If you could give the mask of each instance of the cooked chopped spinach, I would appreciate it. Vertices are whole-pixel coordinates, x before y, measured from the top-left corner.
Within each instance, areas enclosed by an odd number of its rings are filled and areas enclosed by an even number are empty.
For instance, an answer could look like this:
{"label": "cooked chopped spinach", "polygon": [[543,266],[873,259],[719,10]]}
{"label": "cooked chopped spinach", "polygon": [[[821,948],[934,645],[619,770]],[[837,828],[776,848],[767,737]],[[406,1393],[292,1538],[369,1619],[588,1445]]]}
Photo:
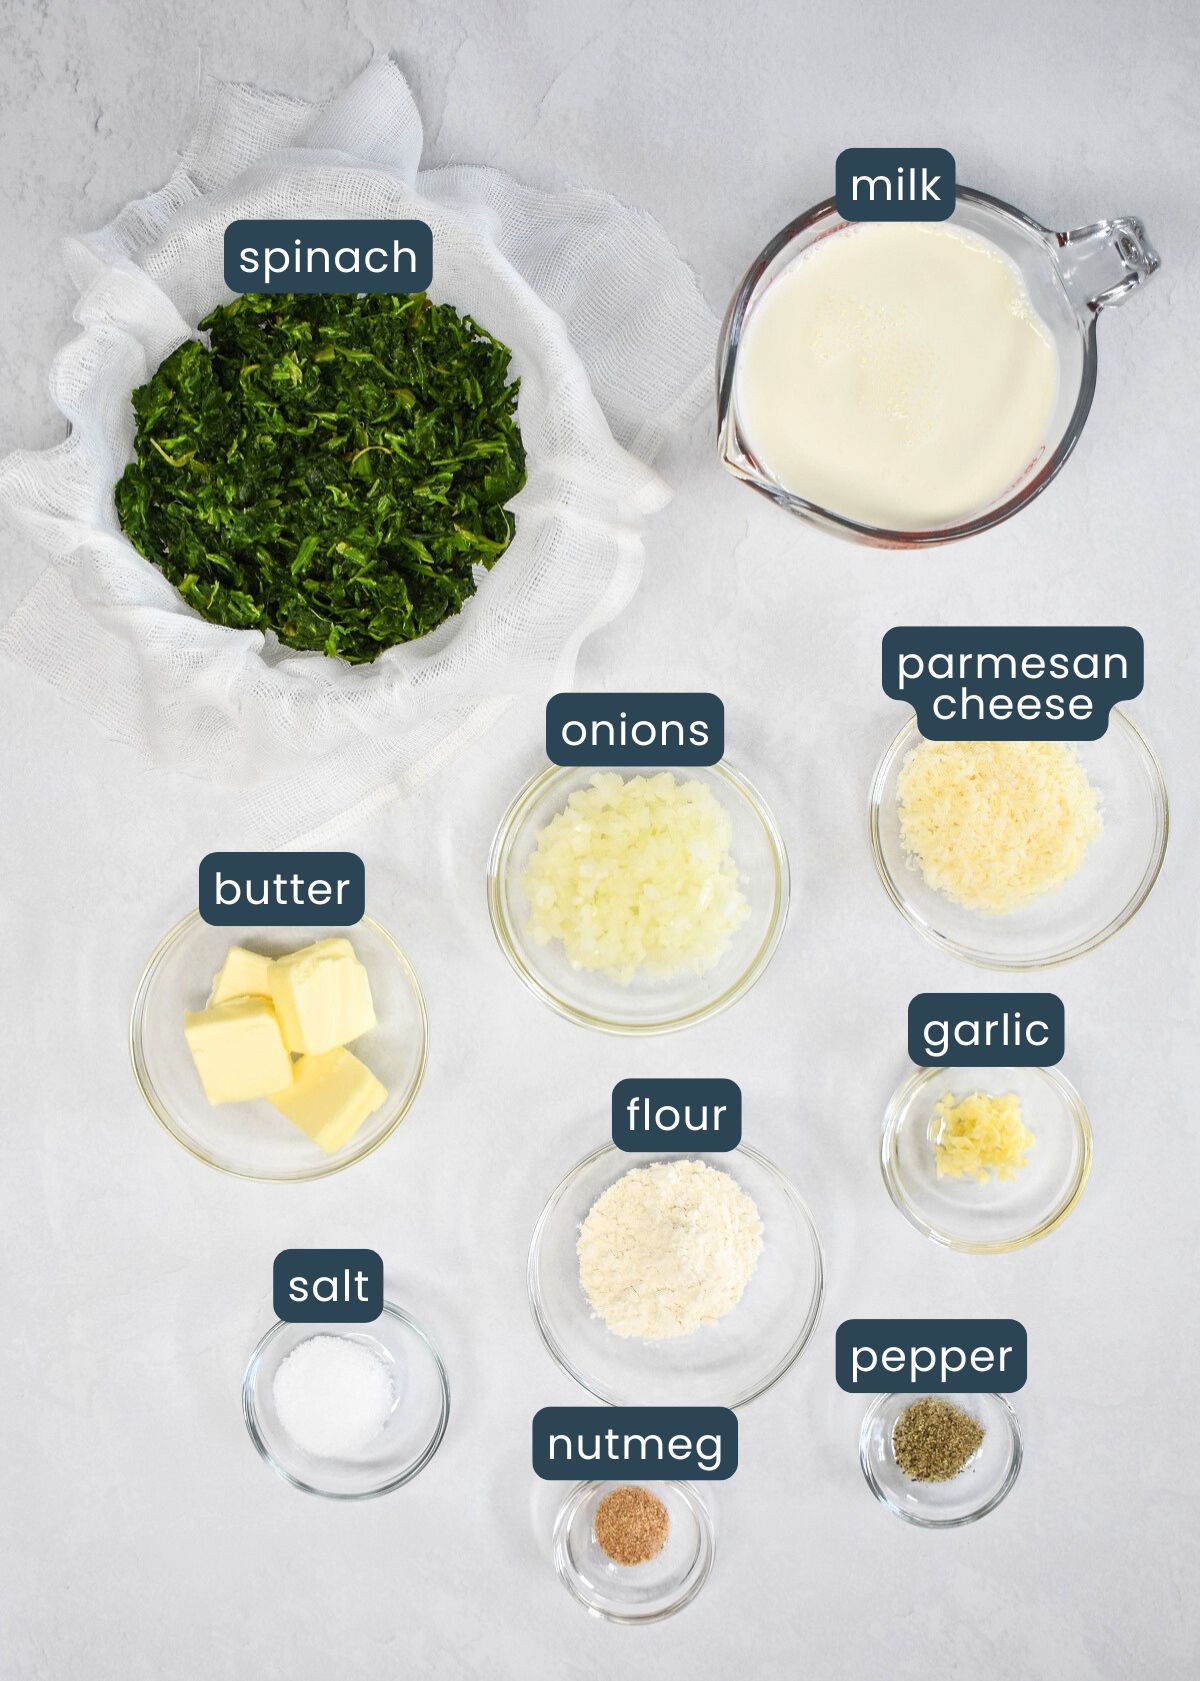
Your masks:
{"label": "cooked chopped spinach", "polygon": [[199,323],[210,343],[184,342],[133,395],[137,457],[114,488],[117,513],[126,535],[206,619],[228,626],[274,631],[284,644],[364,663],[396,643],[422,636],[459,610],[475,588],[472,565],[493,566],[512,540],[515,520],[505,507],[525,483],[525,455],[515,417],[518,381],[508,381],[509,349],[451,306],[433,304],[422,294],[243,295]]}

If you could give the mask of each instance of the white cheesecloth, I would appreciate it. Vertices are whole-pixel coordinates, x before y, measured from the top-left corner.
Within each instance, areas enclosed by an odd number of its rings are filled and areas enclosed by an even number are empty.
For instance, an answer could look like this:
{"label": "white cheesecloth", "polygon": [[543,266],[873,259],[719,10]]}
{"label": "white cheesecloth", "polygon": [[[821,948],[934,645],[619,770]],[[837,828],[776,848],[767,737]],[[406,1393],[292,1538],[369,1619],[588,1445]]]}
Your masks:
{"label": "white cheesecloth", "polygon": [[[582,639],[626,605],[641,576],[640,522],[670,495],[649,465],[671,431],[691,419],[710,393],[717,326],[689,271],[654,220],[595,190],[538,191],[484,166],[421,169],[422,125],[407,82],[393,60],[378,57],[339,95],[322,106],[215,81],[205,87],[194,137],[165,187],[127,206],[101,231],[66,243],[66,260],[81,294],[74,314],[81,329],[53,362],[50,394],[71,427],[64,442],[44,452],[18,451],[0,463],[0,515],[49,562],[0,633],[0,645],[94,717],[109,734],[138,746],[158,763],[247,791],[246,826],[269,845],[317,841],[418,783],[492,723],[515,696],[569,688]],[[423,218],[434,231],[433,299],[455,303],[512,348],[529,481],[514,503],[516,538],[462,612],[429,635],[360,666],[281,646],[273,635],[209,625],[125,538],[116,520],[112,488],[133,455],[134,417],[129,395],[229,292],[222,277],[224,228],[233,218],[304,217]]]}

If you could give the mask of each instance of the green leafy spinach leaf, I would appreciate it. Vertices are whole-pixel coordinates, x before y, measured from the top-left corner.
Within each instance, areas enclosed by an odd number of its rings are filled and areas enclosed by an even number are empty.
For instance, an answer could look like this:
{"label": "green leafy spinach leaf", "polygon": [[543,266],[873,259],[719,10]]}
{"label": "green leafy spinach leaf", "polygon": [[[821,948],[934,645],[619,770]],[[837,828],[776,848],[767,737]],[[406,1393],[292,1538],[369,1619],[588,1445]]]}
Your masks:
{"label": "green leafy spinach leaf", "polygon": [[131,541],[205,618],[225,626],[273,630],[283,643],[356,662],[370,661],[389,646],[424,635],[460,609],[475,590],[473,566],[493,567],[514,537],[514,518],[505,506],[526,483],[525,454],[515,416],[518,382],[508,380],[510,350],[450,305],[434,305],[424,295],[243,295],[202,320],[211,348],[190,340],[167,357],[149,382],[133,392],[137,457],[114,488],[118,519]]}

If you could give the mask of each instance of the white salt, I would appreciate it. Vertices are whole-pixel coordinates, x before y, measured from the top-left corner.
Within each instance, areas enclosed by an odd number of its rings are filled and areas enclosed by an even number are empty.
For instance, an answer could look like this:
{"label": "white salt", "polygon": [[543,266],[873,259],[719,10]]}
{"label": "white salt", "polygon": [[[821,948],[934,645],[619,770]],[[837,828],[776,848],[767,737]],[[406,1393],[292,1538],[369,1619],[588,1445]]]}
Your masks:
{"label": "white salt", "polygon": [[280,1364],[273,1381],[273,1398],[280,1425],[297,1446],[314,1457],[324,1459],[346,1458],[363,1450],[381,1433],[395,1401],[392,1379],[386,1364],[367,1344],[350,1337],[320,1333],[298,1344]]}

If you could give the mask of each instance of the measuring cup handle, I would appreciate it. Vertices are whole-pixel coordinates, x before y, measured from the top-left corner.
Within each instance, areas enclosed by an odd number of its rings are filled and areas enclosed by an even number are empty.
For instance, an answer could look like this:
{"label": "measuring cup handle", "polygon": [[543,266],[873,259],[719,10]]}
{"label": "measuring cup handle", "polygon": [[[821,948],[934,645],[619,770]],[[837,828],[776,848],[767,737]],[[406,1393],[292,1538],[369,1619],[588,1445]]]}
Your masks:
{"label": "measuring cup handle", "polygon": [[1134,217],[1119,217],[1055,235],[1059,250],[1059,267],[1066,290],[1078,310],[1097,313],[1106,305],[1122,301],[1159,269],[1160,260],[1148,239],[1142,222]]}

